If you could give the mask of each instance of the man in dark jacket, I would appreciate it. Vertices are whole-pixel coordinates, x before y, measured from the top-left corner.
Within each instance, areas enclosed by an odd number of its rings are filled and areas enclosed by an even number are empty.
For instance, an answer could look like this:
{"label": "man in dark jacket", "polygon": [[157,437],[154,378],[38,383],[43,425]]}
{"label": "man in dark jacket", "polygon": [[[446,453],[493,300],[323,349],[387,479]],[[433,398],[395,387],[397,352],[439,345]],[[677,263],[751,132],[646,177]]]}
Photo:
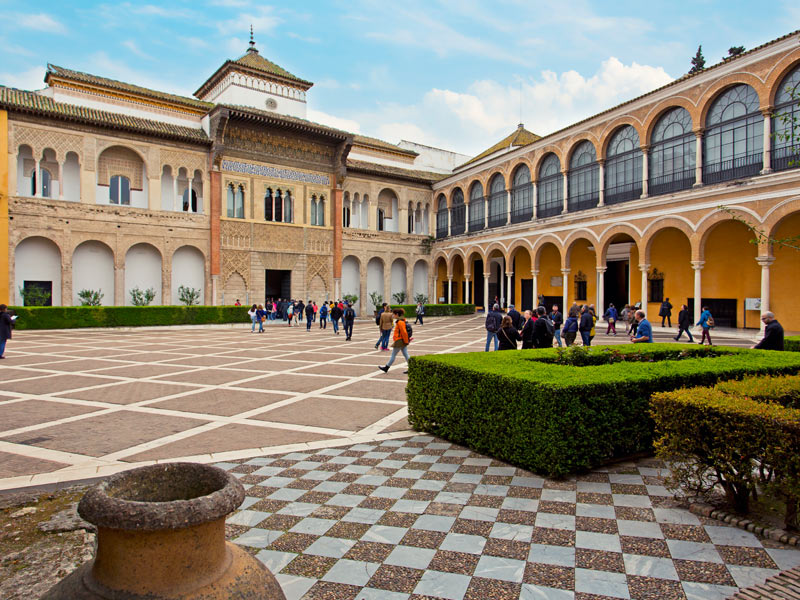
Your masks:
{"label": "man in dark jacket", "polygon": [[334,304],[331,310],[331,315],[334,332],[339,336],[339,330],[338,323],[339,319],[341,319],[343,315],[343,310],[337,305],[339,304]]}
{"label": "man in dark jacket", "polygon": [[494,340],[494,350],[497,351],[498,349],[499,342],[497,334],[501,327],[503,315],[499,311],[499,304],[494,304],[491,311],[487,315],[485,323],[485,328],[487,332],[487,337],[485,349],[485,353],[489,351],[491,341]]}
{"label": "man in dark jacket", "polygon": [[308,304],[305,307],[305,314],[307,322],[307,331],[310,331],[311,327],[314,317],[315,313],[314,312],[314,308],[312,302],[309,300]]}
{"label": "man in dark jacket", "polygon": [[533,328],[533,340],[535,348],[552,348],[554,333],[556,329],[546,315],[546,309],[542,306],[537,308],[538,318],[534,323]]}
{"label": "man in dark jacket", "polygon": [[671,327],[671,312],[673,305],[669,302],[669,298],[666,298],[661,304],[659,312],[659,315],[662,319],[662,327],[664,327],[665,319],[667,322],[669,327]]}
{"label": "man in dark jacket", "polygon": [[591,331],[594,325],[592,314],[587,305],[582,305],[580,311],[579,332],[584,346],[589,347],[591,344]]}
{"label": "man in dark jacket", "polygon": [[515,308],[513,304],[511,304],[507,313],[507,315],[511,318],[513,326],[518,330],[522,329],[521,328],[521,315]]}
{"label": "man in dark jacket", "polygon": [[562,313],[558,309],[558,305],[553,305],[551,313],[549,315],[550,320],[553,322],[554,328],[554,336],[557,342],[559,347],[562,347],[561,332],[561,328],[564,321]]}
{"label": "man in dark jacket", "polygon": [[12,338],[12,325],[13,321],[9,313],[5,304],[0,304],[0,359],[4,359],[4,352],[7,340]]}
{"label": "man in dark jacket", "polygon": [[343,327],[345,331],[346,337],[346,341],[351,340],[353,331],[353,326],[355,318],[355,312],[352,307],[352,305],[348,302],[344,311],[343,316]]}
{"label": "man in dark jacket", "polygon": [[784,332],[783,328],[777,320],[772,312],[767,311],[761,316],[761,320],[766,324],[764,338],[757,344],[752,347],[756,349],[762,349],[784,351]]}
{"label": "man in dark jacket", "polygon": [[690,330],[692,320],[687,305],[682,305],[678,317],[678,324],[679,328],[677,336],[674,338],[677,342],[684,331],[685,331],[689,339],[689,343],[693,343],[693,337]]}

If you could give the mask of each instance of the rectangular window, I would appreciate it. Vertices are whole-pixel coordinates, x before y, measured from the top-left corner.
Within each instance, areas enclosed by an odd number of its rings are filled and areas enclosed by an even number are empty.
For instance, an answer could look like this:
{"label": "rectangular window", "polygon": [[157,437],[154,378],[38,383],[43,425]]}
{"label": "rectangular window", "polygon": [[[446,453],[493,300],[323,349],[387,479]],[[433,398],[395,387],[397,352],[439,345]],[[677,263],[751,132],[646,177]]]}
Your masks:
{"label": "rectangular window", "polygon": [[575,301],[586,301],[587,297],[587,281],[575,281],[575,295],[576,293]]}
{"label": "rectangular window", "polygon": [[649,279],[650,288],[650,292],[649,301],[654,303],[658,302],[659,303],[663,302],[664,296],[664,279]]}

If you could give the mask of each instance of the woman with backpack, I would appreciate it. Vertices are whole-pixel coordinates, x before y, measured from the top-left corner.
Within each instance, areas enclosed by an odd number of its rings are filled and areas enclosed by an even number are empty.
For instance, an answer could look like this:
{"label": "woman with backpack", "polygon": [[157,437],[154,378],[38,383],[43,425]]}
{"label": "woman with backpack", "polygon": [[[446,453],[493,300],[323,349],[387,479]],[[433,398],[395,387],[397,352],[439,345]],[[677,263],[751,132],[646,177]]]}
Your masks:
{"label": "woman with backpack", "polygon": [[255,332],[256,321],[257,317],[257,312],[258,308],[256,304],[253,304],[251,308],[247,313],[251,320],[252,325],[251,328],[251,333]]}
{"label": "woman with backpack", "polygon": [[617,311],[613,303],[610,303],[608,308],[604,315],[604,317],[608,323],[606,335],[612,334],[612,332],[615,337],[617,335],[616,330],[616,321],[618,317]]}
{"label": "woman with backpack", "polygon": [[393,338],[392,352],[388,362],[383,366],[378,367],[382,372],[387,372],[393,363],[398,352],[401,351],[408,365],[409,358],[407,347],[410,342],[410,336],[405,318],[404,308],[395,308],[392,313],[396,319]]}
{"label": "woman with backpack", "polygon": [[700,345],[704,345],[705,340],[708,339],[708,344],[713,346],[710,336],[710,330],[714,325],[714,320],[707,306],[703,306],[699,321],[695,324],[701,327],[702,331],[702,337],[699,343]]}
{"label": "woman with backpack", "polygon": [[577,336],[579,324],[577,314],[570,312],[570,313],[564,324],[561,334],[567,347],[573,345]]}

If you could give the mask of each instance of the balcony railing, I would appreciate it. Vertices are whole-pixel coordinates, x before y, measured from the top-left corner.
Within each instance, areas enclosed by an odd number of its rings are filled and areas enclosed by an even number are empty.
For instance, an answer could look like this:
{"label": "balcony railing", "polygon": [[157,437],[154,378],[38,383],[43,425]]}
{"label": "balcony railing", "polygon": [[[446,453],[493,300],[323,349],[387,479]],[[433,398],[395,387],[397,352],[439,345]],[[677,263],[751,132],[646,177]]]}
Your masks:
{"label": "balcony railing", "polygon": [[526,206],[516,206],[512,209],[511,216],[511,223],[519,223],[531,220],[533,216],[533,207],[530,205]]}
{"label": "balcony railing", "polygon": [[642,191],[642,181],[635,181],[633,182],[611,187],[607,187],[605,191],[604,200],[606,204],[616,204],[640,198]]}
{"label": "balcony railing", "polygon": [[504,190],[500,192],[497,192],[489,196],[488,203],[489,211],[488,228],[492,228],[502,226],[506,224],[508,219],[507,202],[507,192]]}
{"label": "balcony railing", "polygon": [[451,214],[451,235],[457,235],[465,233],[466,225],[465,221],[466,217],[466,206],[462,204],[450,208]]}
{"label": "balcony railing", "polygon": [[696,173],[695,169],[687,169],[656,177],[649,178],[648,191],[650,196],[672,193],[691,188],[694,184],[696,180]]}
{"label": "balcony railing", "polygon": [[441,239],[447,237],[448,233],[448,227],[444,226],[437,225],[436,232],[436,237],[437,239]]}
{"label": "balcony railing", "polygon": [[485,200],[482,198],[475,198],[470,201],[469,218],[468,228],[469,232],[480,231],[485,228]]}
{"label": "balcony railing", "polygon": [[568,212],[574,212],[588,209],[596,207],[599,201],[599,194],[596,190],[582,194],[579,194],[568,198]]}
{"label": "balcony railing", "polygon": [[800,167],[800,148],[789,146],[777,148],[772,149],[771,160],[771,168],[775,171],[780,171],[798,167]]}
{"label": "balcony railing", "polygon": [[537,205],[537,218],[544,218],[557,215],[562,213],[563,209],[563,203],[551,205]]}
{"label": "balcony railing", "polygon": [[732,180],[757,175],[763,167],[763,153],[760,152],[746,155],[732,159],[704,165],[703,170],[703,184],[710,184]]}

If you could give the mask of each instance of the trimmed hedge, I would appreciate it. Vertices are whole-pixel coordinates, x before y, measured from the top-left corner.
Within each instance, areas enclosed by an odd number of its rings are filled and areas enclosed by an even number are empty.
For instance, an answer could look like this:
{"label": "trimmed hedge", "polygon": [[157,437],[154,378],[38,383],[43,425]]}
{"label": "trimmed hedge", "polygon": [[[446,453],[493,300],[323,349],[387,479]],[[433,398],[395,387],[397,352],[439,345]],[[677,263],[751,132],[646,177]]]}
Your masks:
{"label": "trimmed hedge", "polygon": [[[785,526],[796,529],[800,494],[800,410],[785,407],[778,403],[785,387],[800,388],[800,376],[780,379],[795,379],[794,384],[783,382],[774,388],[766,377],[707,388],[695,388],[655,394],[652,399],[652,412],[658,437],[655,446],[658,455],[672,463],[671,484],[695,494],[706,494],[718,485],[723,489],[730,504],[739,512],[747,513],[750,499],[763,489],[771,490],[786,503]],[[762,393],[759,401],[741,393],[755,388]],[[770,389],[776,394],[772,397],[768,394]]]}
{"label": "trimmed hedge", "polygon": [[784,350],[789,351],[800,352],[800,336],[790,336],[784,338]]}
{"label": "trimmed hedge", "polygon": [[726,394],[746,397],[758,402],[776,402],[785,407],[800,409],[800,377],[794,376],[786,376],[782,377],[749,377],[739,381],[729,381],[718,383],[714,388]]}
{"label": "trimmed hedge", "polygon": [[[610,459],[652,449],[653,423],[649,415],[649,400],[653,393],[681,388],[689,382],[700,385],[713,385],[719,381],[757,374],[792,374],[800,372],[800,354],[732,348],[712,350],[695,345],[649,344],[614,348],[614,353],[636,353],[652,357],[654,362],[624,361],[608,364],[576,367],[540,361],[555,360],[558,349],[540,349],[506,352],[428,355],[411,357],[407,393],[410,422],[415,429],[428,432],[529,470],[557,477],[594,467]],[[677,351],[685,354],[680,360],[658,360],[659,356]],[[610,356],[610,352],[601,347],[592,347],[589,353]]]}
{"label": "trimmed hedge", "polygon": [[[425,312],[424,317],[464,315],[470,315],[475,313],[475,304],[424,304]],[[391,305],[392,309],[400,308],[404,309],[406,316],[415,316],[416,304],[410,304],[408,305]]]}
{"label": "trimmed hedge", "polygon": [[11,307],[18,316],[15,325],[16,330],[81,328],[88,327],[122,327],[233,323],[250,321],[246,307],[238,306],[201,306],[148,306],[144,307],[122,306]]}

